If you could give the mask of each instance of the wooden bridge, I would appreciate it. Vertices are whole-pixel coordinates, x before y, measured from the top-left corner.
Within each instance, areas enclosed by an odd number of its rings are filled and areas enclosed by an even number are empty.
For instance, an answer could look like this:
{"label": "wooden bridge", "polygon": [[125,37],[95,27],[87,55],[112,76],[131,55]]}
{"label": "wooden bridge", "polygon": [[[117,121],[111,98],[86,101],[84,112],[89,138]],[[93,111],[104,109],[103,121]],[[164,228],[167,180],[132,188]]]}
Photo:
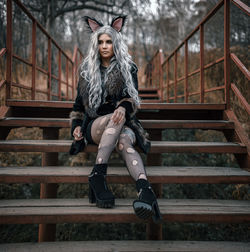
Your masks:
{"label": "wooden bridge", "polygon": [[[250,73],[239,59],[230,49],[230,6],[234,5],[249,16],[249,7],[238,0],[221,0],[179,46],[165,58],[163,50],[158,50],[146,68],[147,79],[145,86],[140,88],[140,95],[143,100],[138,116],[143,126],[150,134],[152,141],[152,148],[146,162],[148,176],[159,198],[159,205],[165,222],[218,223],[250,223],[250,200],[178,199],[163,199],[162,189],[164,184],[250,184],[250,144],[249,139],[241,123],[234,112],[232,95],[238,99],[249,117],[250,107],[244,96],[230,79],[232,63],[236,66],[249,82]],[[208,241],[174,241],[162,240],[162,224],[158,225],[148,222],[147,227],[147,241],[95,241],[63,242],[55,241],[56,223],[135,223],[142,222],[134,215],[131,203],[133,199],[117,199],[116,208],[108,210],[100,209],[89,204],[86,198],[78,199],[57,198],[57,184],[62,183],[87,183],[91,167],[75,167],[59,166],[58,152],[69,152],[71,141],[59,139],[59,129],[69,128],[69,114],[72,109],[76,86],[76,69],[83,56],[80,50],[76,47],[72,60],[20,2],[19,0],[7,0],[7,35],[6,48],[1,49],[0,57],[6,58],[6,78],[0,82],[0,90],[5,90],[4,103],[0,108],[0,152],[35,152],[42,153],[42,165],[25,167],[0,167],[0,183],[40,183],[40,199],[0,200],[0,224],[39,224],[39,243],[0,244],[0,251],[93,251],[250,251],[250,242]],[[224,167],[190,166],[180,167],[162,165],[162,153],[204,153],[233,154],[240,167]],[[224,9],[224,56],[206,64],[204,60],[204,26],[220,9]],[[13,50],[13,5],[25,13],[32,23],[32,54],[30,62],[15,54]],[[213,130],[223,132],[227,142],[208,142],[166,141],[161,138],[164,129],[192,129]],[[17,139],[9,140],[8,136],[11,130],[20,127],[40,127],[43,132],[43,140],[23,140]],[[48,66],[46,70],[37,64],[36,43],[37,30],[43,33],[47,40],[48,56]],[[204,71],[218,64],[223,64],[224,74],[224,82],[220,87],[216,82],[214,87],[205,87]],[[31,69],[31,85],[13,82],[13,60],[20,61]],[[190,72],[188,67],[190,63],[188,55],[189,40],[198,32],[200,40],[199,67]],[[111,167],[108,171],[108,183],[129,184],[134,183],[128,173],[125,167]],[[206,94],[218,91],[223,92],[223,101],[219,103],[207,103]],[[38,72],[47,76],[47,85],[45,91],[36,85],[36,76]],[[28,91],[29,97],[21,100],[14,97],[14,88]],[[184,68],[181,77],[178,72],[180,61],[180,50],[184,50]],[[51,58],[54,52],[57,56],[58,72],[53,74]],[[190,92],[190,81],[193,76],[198,77],[196,91]],[[96,152],[97,146],[90,145],[85,149],[86,153]],[[56,91],[52,89],[53,81],[57,81]],[[194,96],[199,97],[197,103],[191,102]],[[44,100],[36,98],[43,94]],[[181,89],[179,83],[183,84]]]}

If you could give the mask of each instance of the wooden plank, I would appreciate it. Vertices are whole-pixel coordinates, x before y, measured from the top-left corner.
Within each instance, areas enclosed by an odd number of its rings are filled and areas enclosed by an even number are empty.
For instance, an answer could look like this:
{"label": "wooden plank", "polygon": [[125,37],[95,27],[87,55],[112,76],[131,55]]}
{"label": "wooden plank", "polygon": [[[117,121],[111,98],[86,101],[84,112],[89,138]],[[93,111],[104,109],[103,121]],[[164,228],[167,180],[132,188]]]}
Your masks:
{"label": "wooden plank", "polygon": [[[242,144],[221,142],[198,142],[166,141],[151,141],[151,148],[150,153],[242,153],[242,154],[247,152],[246,146]],[[68,152],[72,142],[71,140],[4,140],[6,141],[0,140],[0,152],[7,152],[11,151],[16,152]],[[84,150],[84,152],[97,152],[97,145],[88,145]]]}
{"label": "wooden plank", "polygon": [[[244,168],[249,169],[250,167],[250,142],[245,130],[240,122],[237,118],[235,114],[232,110],[226,110],[224,113],[224,118],[228,119],[234,122],[235,126],[235,132],[234,130],[235,137],[237,140],[238,141],[245,145],[247,149],[247,151],[246,155],[236,155],[237,160],[240,165],[241,168]],[[228,137],[227,134],[226,137]]]}
{"label": "wooden plank", "polygon": [[[234,129],[234,123],[230,121],[222,120],[165,120],[140,120],[142,126],[146,129],[168,129],[172,128],[185,129],[216,129],[214,130]],[[28,118],[19,117],[21,118],[15,117],[8,117],[0,120],[0,126],[11,127],[55,127],[70,128],[69,119],[63,118]]]}
{"label": "wooden plank", "polygon": [[41,107],[58,108],[71,108],[73,107],[73,103],[71,100],[70,102],[66,101],[43,101],[39,100],[35,101],[29,100],[16,100],[10,99],[6,101],[7,105],[7,106],[14,107],[36,107],[43,108]]}
{"label": "wooden plank", "polygon": [[[222,130],[227,129],[234,129],[234,123],[230,121],[222,120],[140,120],[140,121],[145,129],[165,129],[169,128],[188,129],[214,129],[218,130],[218,129]],[[8,117],[0,120],[0,126],[11,127],[51,127],[70,128],[70,120],[66,118],[43,118],[21,117]]]}
{"label": "wooden plank", "polygon": [[6,117],[6,116],[10,114],[10,108],[6,106],[0,106],[0,120],[1,120]]}
{"label": "wooden plank", "polygon": [[234,128],[234,124],[232,122],[223,120],[140,120],[140,121],[145,129],[152,129],[150,128],[157,129],[207,129],[217,129],[215,130],[222,129],[220,130],[227,129],[232,129]]}
{"label": "wooden plank", "polygon": [[201,104],[199,103],[195,104],[177,103],[152,103],[154,102],[150,103],[141,104],[141,109],[150,109],[169,110],[223,110],[225,109],[225,105],[223,104]]}
{"label": "wooden plank", "polygon": [[150,99],[145,99],[145,98],[142,100],[143,104],[146,103],[152,103],[152,101],[155,103],[160,103],[163,101],[155,99],[154,100]]}
{"label": "wooden plank", "polygon": [[[139,96],[142,98],[159,98],[158,94],[140,94]],[[154,101],[153,100],[153,102],[154,102]]]}
{"label": "wooden plank", "polygon": [[52,127],[65,128],[69,128],[70,126],[70,120],[65,118],[37,118],[29,117],[31,118],[25,117],[8,117],[1,120],[0,121],[0,126],[2,126],[7,127],[5,126],[12,127]]}
{"label": "wooden plank", "polygon": [[[238,168],[222,167],[182,167],[150,166],[146,168],[148,177],[152,184],[165,183],[183,183],[214,184],[218,183],[229,184],[235,183],[244,184],[250,183],[250,172]],[[93,167],[76,167],[54,166],[43,167],[37,166],[35,167],[0,167],[0,183],[88,183],[88,176],[90,173]],[[107,179],[108,183],[134,183],[134,181],[129,174],[125,167],[109,167]]]}
{"label": "wooden plank", "polygon": [[158,92],[158,88],[154,88],[147,87],[143,88],[139,88],[138,91],[140,93],[157,93]]}
{"label": "wooden plank", "polygon": [[[174,104],[160,103],[158,100],[153,102],[147,99],[141,105],[141,109],[139,109],[137,115],[139,119],[172,119],[177,120],[182,119],[191,120],[189,119],[198,120],[205,120],[210,119],[217,120],[221,120],[223,116],[225,105],[207,104]],[[65,105],[64,102],[57,102],[54,106],[52,101],[50,102],[43,102],[40,105],[40,101],[35,101],[31,102],[27,101],[24,102],[8,100],[9,104],[14,104],[11,107],[13,117],[36,117],[55,118],[55,114],[57,118],[68,118],[71,111],[72,111],[73,101],[71,105]],[[25,106],[26,104],[31,106]]]}
{"label": "wooden plank", "polygon": [[[133,199],[116,199],[116,206],[111,209],[107,209],[97,208],[94,204],[90,204],[85,197],[80,199],[45,199],[3,200],[0,201],[0,224],[16,224],[47,223],[93,223],[97,222],[108,223],[126,223],[143,222],[135,216],[132,206]],[[250,222],[250,201],[226,200],[211,200],[189,199],[160,199],[158,200],[164,222],[194,222],[217,223],[246,223]]]}
{"label": "wooden plank", "polygon": [[219,251],[222,252],[245,252],[249,251],[250,243],[248,242],[239,242],[217,241],[169,241],[165,240],[161,241],[127,240],[121,241],[114,240],[109,241],[66,241],[54,242],[32,243],[20,243],[4,244],[0,244],[0,250],[7,252],[35,252],[33,251],[40,252],[48,251],[51,252],[66,252],[70,251],[79,252],[109,252],[113,251],[120,252],[151,252],[155,251],[176,252],[213,252]]}
{"label": "wooden plank", "polygon": [[[225,108],[225,104],[208,104],[192,103],[188,104],[184,103],[156,103],[152,102],[152,103],[141,104],[141,109],[165,109],[163,110],[170,109],[175,109],[173,110],[179,109],[190,110],[194,109],[199,110],[224,110]],[[65,101],[34,101],[26,100],[28,101],[16,100],[9,100],[11,99],[7,100],[7,106],[16,107],[36,107],[40,108],[44,107],[51,108],[72,108],[73,106],[73,102]]]}

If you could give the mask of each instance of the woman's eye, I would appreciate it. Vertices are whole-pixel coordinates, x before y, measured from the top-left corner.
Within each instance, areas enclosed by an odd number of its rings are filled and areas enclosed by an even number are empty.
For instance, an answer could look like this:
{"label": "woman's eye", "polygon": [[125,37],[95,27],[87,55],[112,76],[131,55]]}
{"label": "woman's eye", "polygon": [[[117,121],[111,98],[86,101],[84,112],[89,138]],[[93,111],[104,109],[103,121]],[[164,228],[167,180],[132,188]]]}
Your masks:
{"label": "woman's eye", "polygon": [[108,40],[107,42],[108,44],[112,44],[112,40]]}
{"label": "woman's eye", "polygon": [[101,42],[99,39],[98,44],[102,44],[102,40]]}

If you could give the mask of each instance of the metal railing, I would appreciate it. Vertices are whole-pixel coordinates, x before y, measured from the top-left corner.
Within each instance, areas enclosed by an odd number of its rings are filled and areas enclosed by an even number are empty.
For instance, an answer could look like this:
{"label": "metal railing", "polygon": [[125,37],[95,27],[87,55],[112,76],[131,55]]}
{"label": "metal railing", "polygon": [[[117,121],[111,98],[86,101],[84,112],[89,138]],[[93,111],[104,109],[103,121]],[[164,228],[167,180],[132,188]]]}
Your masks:
{"label": "metal railing", "polygon": [[[75,98],[76,82],[76,73],[78,65],[83,57],[83,55],[79,48],[76,47],[72,59],[66,53],[48,33],[43,26],[39,23],[19,0],[7,0],[7,21],[6,48],[2,48],[0,51],[0,58],[6,55],[6,79],[0,82],[0,89],[6,87],[6,100],[12,98],[12,91],[13,87],[30,91],[30,95],[29,99],[34,100],[38,100],[36,95],[40,93],[45,95],[47,99],[45,100],[72,100]],[[29,60],[23,58],[14,53],[13,46],[13,33],[14,29],[13,24],[13,3],[23,13],[25,14],[32,23],[31,59]],[[17,83],[13,81],[13,60],[16,60],[31,68],[31,86],[28,86],[24,83]],[[37,65],[37,29],[47,38],[47,70]],[[47,77],[46,86],[43,90],[39,88],[36,79],[37,73],[42,73]],[[52,45],[57,51],[57,59],[52,62],[52,54],[55,53],[52,49]],[[52,64],[56,64],[57,74],[52,73]],[[65,70],[62,74],[62,56],[65,60]],[[52,90],[52,83],[53,81],[57,83],[56,90]]]}
{"label": "metal railing", "polygon": [[[238,68],[249,81],[250,77],[250,73],[236,55],[230,52],[230,4],[233,4],[249,16],[250,8],[245,4],[239,0],[221,0],[207,15],[197,26],[181,43],[174,51],[172,51],[164,61],[158,60],[164,56],[162,50],[158,50],[146,67],[146,87],[154,87],[159,88],[160,98],[162,102],[177,102],[179,100],[187,104],[192,96],[199,95],[199,103],[206,103],[204,98],[206,93],[218,91],[224,91],[224,97],[223,101],[228,109],[230,108],[230,91],[232,90],[242,104],[249,116],[250,112],[249,105],[247,101],[236,86],[235,84],[231,83],[230,76],[230,67],[231,61],[235,63]],[[204,40],[204,25],[218,12],[221,7],[224,7],[224,46],[223,57],[220,57],[205,65],[204,54],[204,49],[205,45]],[[204,71],[220,63],[223,63],[224,71],[224,81],[223,85],[205,88]],[[189,73],[189,66],[191,63],[189,60],[189,40],[199,31],[199,41],[200,45],[199,52],[199,67]],[[184,48],[184,66],[182,70],[183,74],[182,76],[178,76],[179,63],[177,59],[181,48]],[[190,92],[189,87],[190,78],[199,75],[199,83],[196,87],[196,91]],[[183,85],[181,90],[178,84],[182,82]]]}

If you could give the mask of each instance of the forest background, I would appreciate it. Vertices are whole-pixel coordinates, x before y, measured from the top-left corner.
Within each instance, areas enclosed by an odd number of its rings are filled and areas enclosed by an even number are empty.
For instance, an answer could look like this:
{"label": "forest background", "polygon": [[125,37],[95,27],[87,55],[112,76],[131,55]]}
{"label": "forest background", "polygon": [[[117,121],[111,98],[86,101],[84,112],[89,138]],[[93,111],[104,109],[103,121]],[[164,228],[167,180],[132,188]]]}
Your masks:
{"label": "forest background", "polygon": [[[110,23],[113,17],[119,15],[128,15],[127,23],[123,30],[123,36],[129,47],[130,53],[140,69],[139,76],[141,84],[143,84],[143,75],[145,67],[159,47],[163,50],[165,57],[189,34],[219,0],[133,0],[95,0],[91,1],[75,0],[31,0],[23,0],[21,1],[69,55],[73,54],[73,46],[78,45],[84,55],[88,47],[90,35],[83,21],[83,16],[87,15],[101,20],[105,23]],[[59,224],[57,230],[57,240],[130,239],[145,239],[145,224]],[[163,226],[164,239],[180,240],[234,240],[249,241],[249,227],[243,224],[239,225],[234,224],[230,225],[192,224],[168,223]],[[206,198],[229,199],[249,199],[250,189],[248,185],[196,185],[164,185],[164,198]],[[238,166],[233,156],[208,154],[199,155],[183,154],[163,154],[163,164],[167,166],[195,166],[199,165],[208,166]],[[237,9],[232,7],[231,30],[231,48],[249,69],[249,21]],[[220,56],[223,52],[223,10],[220,10],[208,26],[205,35],[205,47],[207,60]],[[15,53],[25,58],[30,58],[31,25],[27,25],[27,18],[16,8],[14,14],[14,26],[13,41]],[[5,225],[0,227],[0,242],[37,241],[38,233],[37,225]],[[205,132],[201,130],[168,130],[163,132],[163,138],[172,141],[226,141],[222,133],[213,131]],[[0,189],[0,198],[39,198],[39,184],[25,184],[5,185],[1,184]],[[16,165],[18,166],[41,165],[41,155],[37,154],[11,153],[0,153],[0,166]],[[76,166],[92,165],[95,156],[82,153],[76,157],[71,157],[65,153],[60,153],[60,164]],[[87,185],[69,185],[65,184],[58,187],[58,197],[87,197]],[[7,139],[42,139],[42,131],[37,128],[12,130]],[[6,47],[6,0],[0,0],[0,48]],[[112,185],[112,190],[120,197],[136,197],[134,184],[130,186]],[[27,82],[30,81],[29,72],[23,65],[16,65],[14,69],[14,78]],[[250,94],[244,79],[234,68],[233,80],[238,84],[238,88],[245,93],[249,103]],[[212,73],[208,72],[206,78],[208,82],[222,82],[222,67],[219,63],[213,71],[213,77],[210,77]],[[193,56],[192,65],[200,64],[197,52],[199,47],[198,36],[194,36],[190,46]],[[237,104],[237,110],[244,127],[249,132],[249,119]],[[60,139],[70,139],[69,130],[60,130]],[[4,61],[0,60],[0,76],[2,80],[5,75],[5,68]],[[43,64],[46,64],[46,59],[41,52],[38,60]],[[118,156],[112,155],[111,164],[117,165]],[[42,35],[38,45],[42,53],[44,50]],[[210,101],[216,101],[219,97],[215,95]],[[15,91],[17,96],[22,95],[19,89]]]}

